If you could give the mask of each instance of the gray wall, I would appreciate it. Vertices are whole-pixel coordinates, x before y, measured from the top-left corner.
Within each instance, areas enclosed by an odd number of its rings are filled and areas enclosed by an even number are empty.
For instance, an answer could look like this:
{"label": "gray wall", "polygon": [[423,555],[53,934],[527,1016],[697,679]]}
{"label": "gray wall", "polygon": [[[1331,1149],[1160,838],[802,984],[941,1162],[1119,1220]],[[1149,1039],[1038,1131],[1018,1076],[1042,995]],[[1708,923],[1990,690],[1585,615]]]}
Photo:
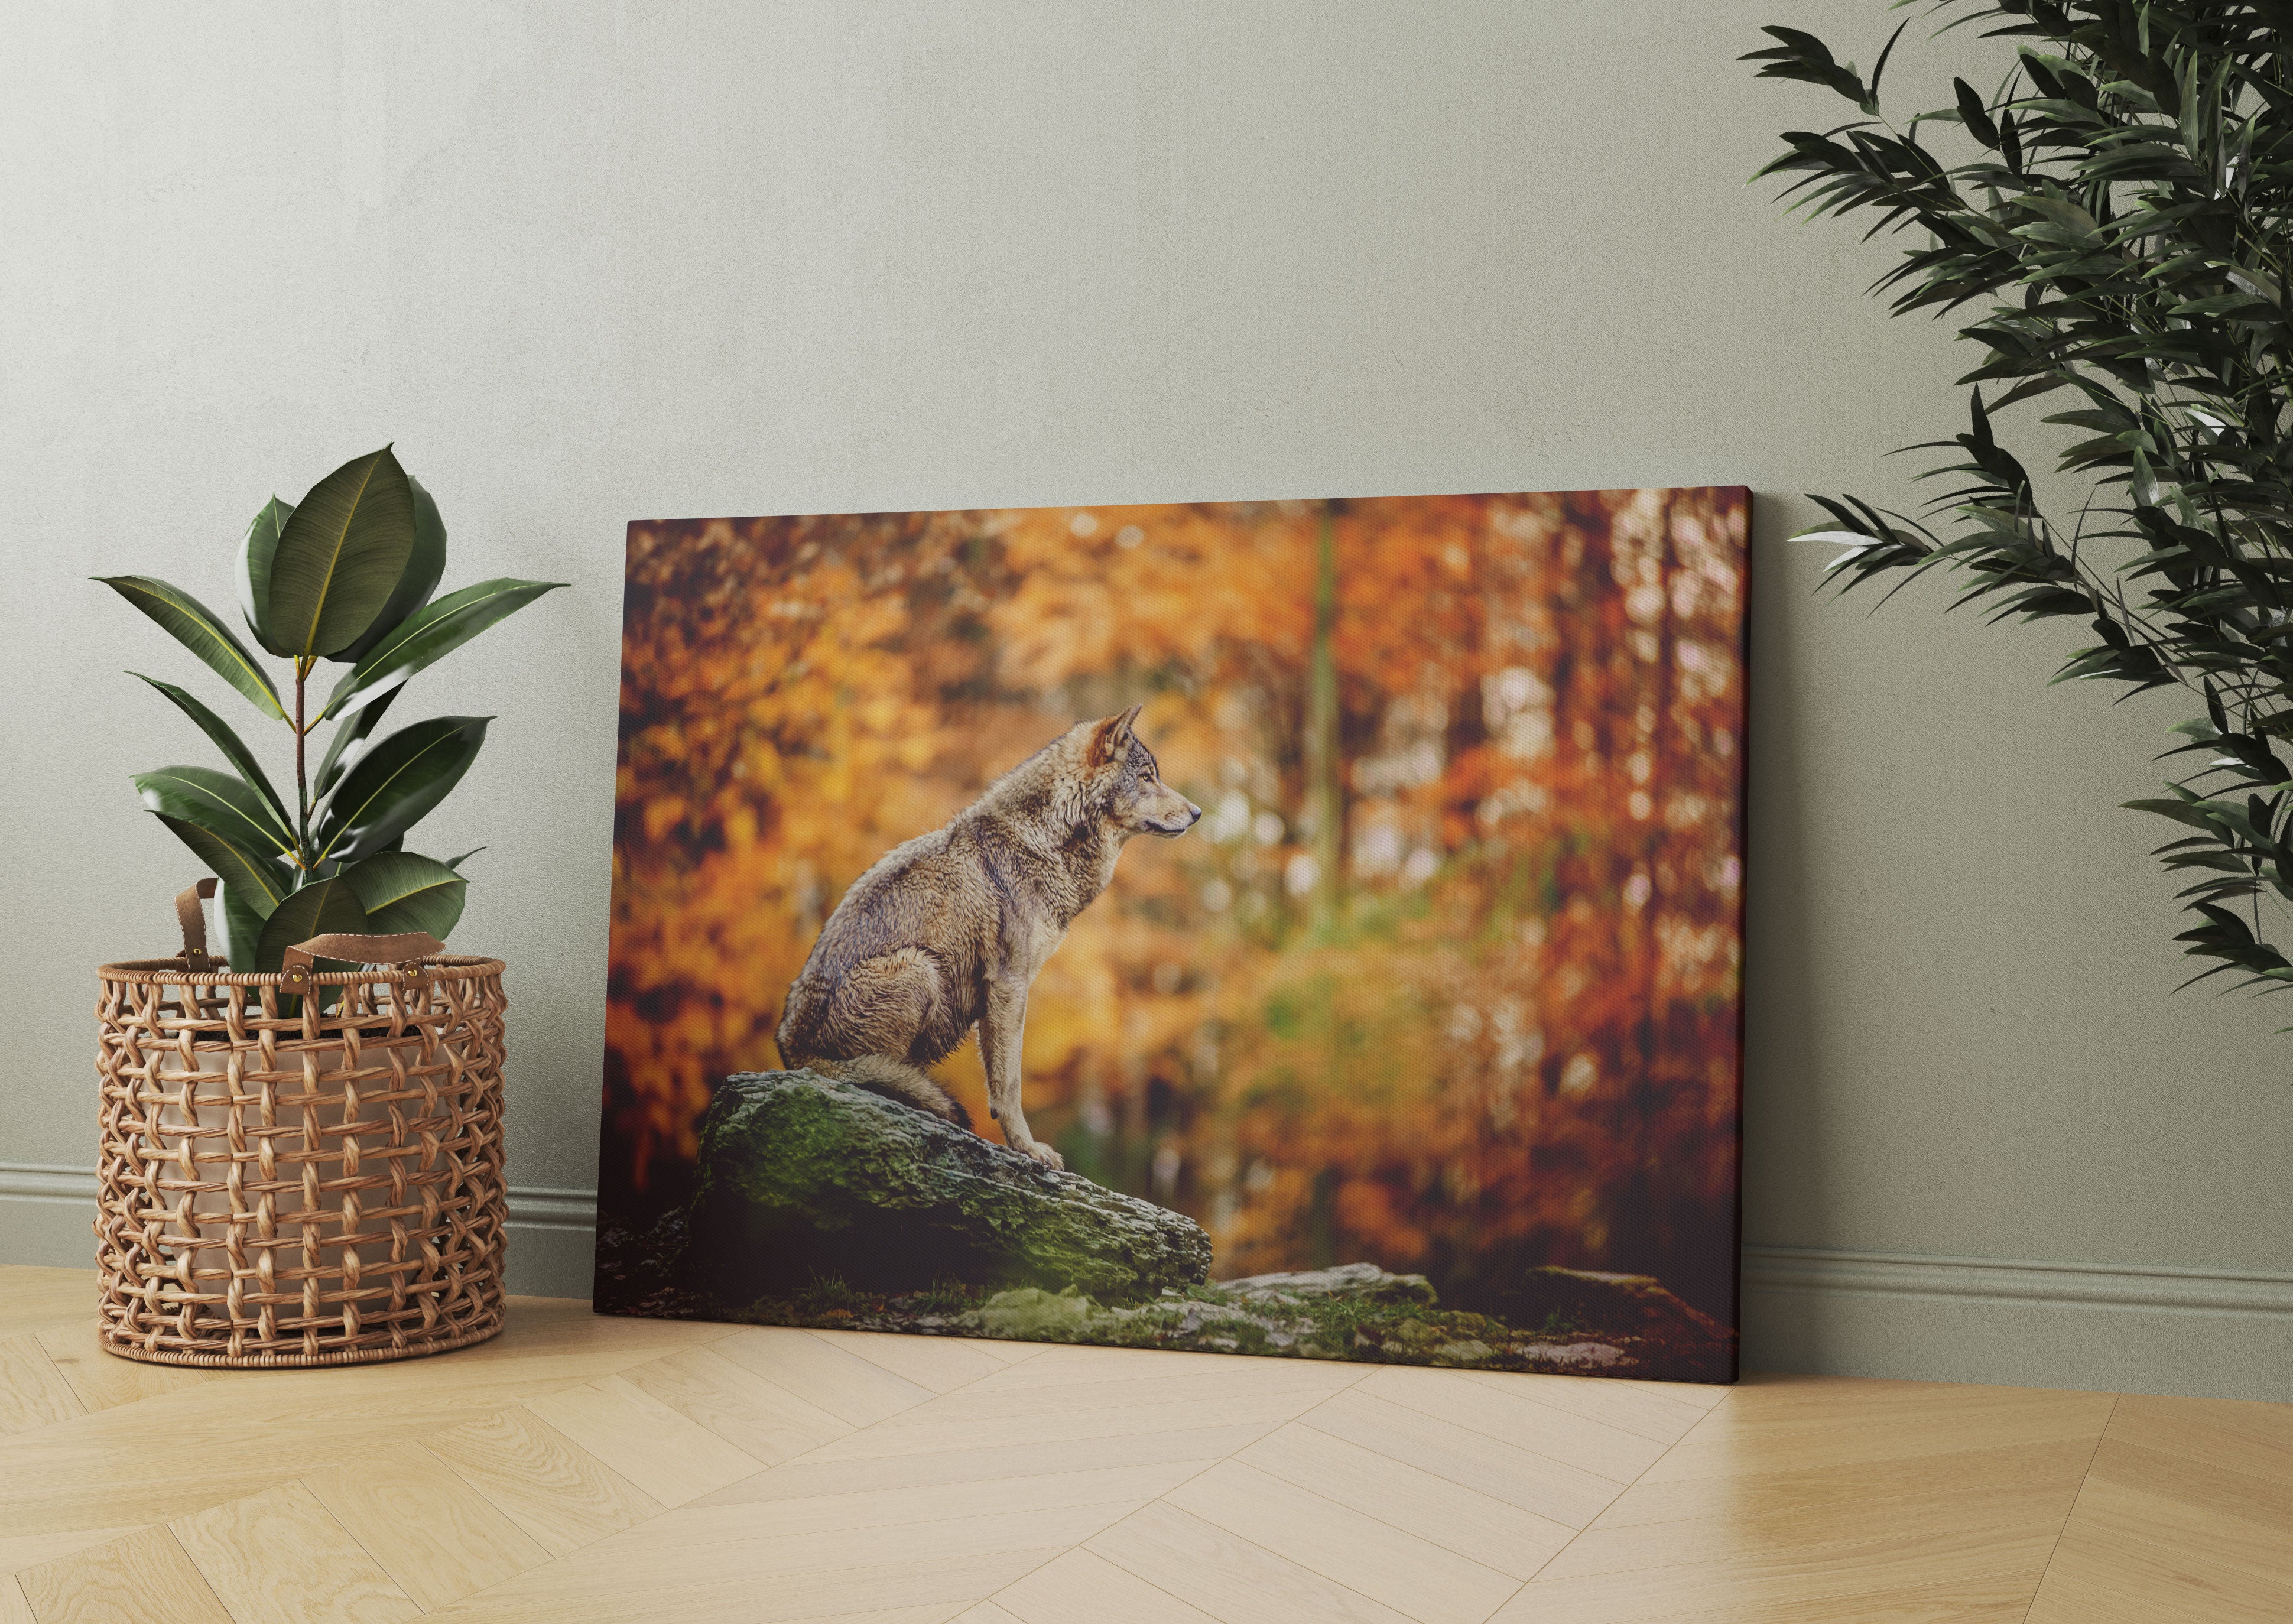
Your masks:
{"label": "gray wall", "polygon": [[[1914,589],[1880,613],[1812,597],[1819,556],[1780,539],[1814,516],[1803,489],[1905,498],[1889,449],[1957,426],[1946,329],[1884,320],[1859,291],[1885,260],[1842,227],[1787,223],[1749,175],[1787,125],[1836,122],[1839,104],[1733,64],[1764,20],[1818,27],[1868,62],[1892,17],[1870,3],[1368,4],[505,4],[17,7],[0,110],[0,488],[12,630],[0,645],[5,710],[0,980],[13,1041],[0,1113],[0,1257],[84,1263],[92,1144],[91,967],[166,947],[188,859],[139,810],[124,775],[184,753],[186,728],[120,670],[183,675],[188,660],[87,576],[136,569],[228,599],[227,553],[253,507],[387,439],[443,504],[460,581],[507,572],[574,583],[421,682],[426,704],[500,713],[486,758],[433,824],[442,849],[489,842],[458,938],[513,965],[512,1164],[523,1288],[580,1292],[601,1040],[622,525],[630,516],[1722,483],[1756,489],[1746,1354],[1755,1367],[2293,1398],[2293,1053],[2270,1006],[2181,995],[2169,889],[2143,855],[2164,833],[2113,806],[2154,784],[2149,756],[2176,706],[2044,686],[2062,642],[1940,615],[1941,588]],[[1989,81],[1985,45],[1906,42],[1899,87],[1944,97],[1950,70]]]}

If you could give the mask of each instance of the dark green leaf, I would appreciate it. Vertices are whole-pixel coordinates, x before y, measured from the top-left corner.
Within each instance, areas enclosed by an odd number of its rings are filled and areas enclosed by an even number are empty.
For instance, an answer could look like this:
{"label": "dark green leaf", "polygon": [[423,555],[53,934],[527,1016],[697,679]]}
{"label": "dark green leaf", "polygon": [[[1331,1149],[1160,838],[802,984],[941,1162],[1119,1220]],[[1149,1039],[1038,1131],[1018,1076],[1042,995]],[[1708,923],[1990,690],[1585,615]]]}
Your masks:
{"label": "dark green leaf", "polygon": [[147,808],[205,827],[249,850],[279,857],[291,853],[294,842],[292,834],[257,792],[237,776],[216,769],[178,765],[132,775]]}
{"label": "dark green leaf", "polygon": [[227,882],[220,887],[218,914],[224,954],[234,972],[255,973],[257,966],[262,930],[269,903],[267,898],[250,901],[246,889]]}
{"label": "dark green leaf", "polygon": [[[2260,937],[2262,890],[2293,901],[2293,839],[2278,740],[2293,735],[2293,324],[2284,244],[2293,230],[2293,90],[2282,70],[2283,5],[2158,6],[2112,0],[1999,0],[1959,16],[2019,42],[2019,73],[1989,101],[1955,80],[1952,108],[1816,133],[1789,130],[1763,173],[1787,177],[1784,196],[1812,215],[1867,214],[1873,235],[1904,232],[1903,253],[1875,285],[1895,313],[1971,312],[1959,334],[1983,353],[1961,383],[1998,388],[1973,398],[1966,433],[1911,450],[1944,452],[1930,510],[1941,534],[1872,516],[1864,503],[1825,503],[1846,547],[1829,576],[1847,589],[1892,572],[1900,585],[1933,568],[1964,572],[1957,604],[1982,603],[1998,618],[2078,615],[2102,640],[2070,655],[2060,677],[2115,681],[2131,694],[2172,684],[2205,690],[2211,719],[2183,728],[2200,764],[2164,799],[2137,804],[2199,832],[2158,854],[2169,869],[2200,872],[2181,897],[2206,922],[2180,938],[2193,956],[2268,989],[2293,986],[2293,962]],[[2056,525],[2008,447],[2005,409],[2063,389],[2081,398],[2051,420],[2089,431],[2060,455],[2062,471],[2086,476]],[[1868,93],[1814,35],[1772,28],[1762,76],[1826,85],[1876,115],[1877,70]],[[1922,124],[1957,122],[1983,150],[1955,163],[1919,145]]]}
{"label": "dark green leaf", "polygon": [[415,524],[413,547],[404,568],[390,597],[366,632],[331,658],[346,662],[359,662],[376,645],[429,601],[442,575],[447,555],[447,533],[436,504],[418,481],[409,475],[408,483],[412,497]]}
{"label": "dark green leaf", "polygon": [[159,813],[156,815],[228,888],[239,887],[242,906],[264,918],[292,887],[288,870],[266,852],[245,849],[227,838],[190,821]]}
{"label": "dark green leaf", "polygon": [[458,717],[429,719],[392,735],[367,751],[342,777],[322,811],[315,837],[321,855],[348,864],[381,849],[442,800],[475,759],[491,718]]}
{"label": "dark green leaf", "polygon": [[[369,919],[354,890],[344,879],[318,881],[286,897],[265,919],[257,950],[257,969],[265,974],[280,970],[286,949],[322,935],[336,933],[363,934],[369,931]],[[315,967],[322,971],[347,968],[342,962],[320,958]]]}
{"label": "dark green leaf", "polygon": [[414,548],[416,524],[410,484],[388,447],[345,464],[314,485],[285,523],[272,559],[265,624],[277,645],[304,660],[339,653],[369,630],[399,584]]}
{"label": "dark green leaf", "polygon": [[259,794],[282,831],[292,822],[288,809],[251,752],[231,727],[194,696],[181,687],[131,671],[172,701],[215,743],[249,786]]}
{"label": "dark green leaf", "polygon": [[111,587],[177,638],[228,682],[274,719],[285,720],[286,714],[273,685],[251,654],[212,612],[187,593],[166,582],[142,576],[94,578]]}
{"label": "dark green leaf", "polygon": [[411,676],[547,592],[567,583],[527,581],[504,578],[462,589],[427,605],[385,636],[338,683],[320,713],[320,719],[349,712],[390,692]]}
{"label": "dark green leaf", "polygon": [[1962,122],[1971,134],[1986,147],[1996,150],[2000,146],[1998,127],[1989,117],[1981,96],[1963,79],[1953,79],[1954,89]]}
{"label": "dark green leaf", "polygon": [[343,771],[346,771],[366,751],[373,730],[403,687],[393,687],[343,720],[336,728],[311,784],[313,800],[324,800]]}
{"label": "dark green leaf", "polygon": [[371,930],[378,933],[425,932],[444,941],[462,914],[468,882],[448,865],[426,857],[401,851],[385,851],[344,868],[340,877],[354,889],[369,916]]}
{"label": "dark green leaf", "polygon": [[273,654],[286,655],[292,652],[273,643],[267,629],[270,578],[281,530],[295,510],[292,506],[283,503],[274,495],[249,524],[240,545],[237,563],[238,593],[244,620],[260,646]]}

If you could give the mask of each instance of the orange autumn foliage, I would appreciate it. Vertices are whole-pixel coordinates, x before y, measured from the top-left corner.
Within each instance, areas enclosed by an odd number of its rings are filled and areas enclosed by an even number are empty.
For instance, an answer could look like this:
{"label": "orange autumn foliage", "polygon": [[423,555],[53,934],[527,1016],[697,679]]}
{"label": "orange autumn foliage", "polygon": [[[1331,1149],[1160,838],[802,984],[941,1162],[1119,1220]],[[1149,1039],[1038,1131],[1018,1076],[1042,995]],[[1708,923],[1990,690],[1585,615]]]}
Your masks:
{"label": "orange autumn foliage", "polygon": [[[1140,726],[1170,779],[1208,812],[1185,840],[1137,842],[1034,987],[1024,1053],[1029,1116],[1079,1172],[1189,1212],[1211,1231],[1220,1276],[1362,1259],[1456,1283],[1503,1261],[1647,1269],[1724,1312],[1734,1246],[1740,938],[1741,632],[1747,501],[1739,490],[1700,490],[834,516],[632,525],[625,634],[606,1090],[608,1197],[638,1207],[679,1188],[713,1078],[779,1063],[771,1038],[783,995],[840,890],[888,847],[939,824],[1071,721],[1146,702]],[[968,1048],[945,1068],[949,1084],[985,1121],[976,1054]]]}

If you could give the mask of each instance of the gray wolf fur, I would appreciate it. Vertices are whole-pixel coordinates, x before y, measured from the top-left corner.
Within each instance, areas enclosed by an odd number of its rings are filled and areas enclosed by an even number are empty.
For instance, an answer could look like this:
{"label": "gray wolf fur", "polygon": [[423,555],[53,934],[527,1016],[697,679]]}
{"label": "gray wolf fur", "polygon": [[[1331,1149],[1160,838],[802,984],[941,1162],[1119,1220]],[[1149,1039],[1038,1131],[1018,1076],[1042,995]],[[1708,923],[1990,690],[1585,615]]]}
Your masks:
{"label": "gray wolf fur", "polygon": [[1064,1166],[1060,1156],[1030,1132],[1021,1101],[1021,1044],[1030,986],[1074,921],[1110,883],[1122,849],[1138,834],[1178,837],[1201,818],[1201,809],[1160,779],[1157,760],[1134,733],[1139,708],[1075,727],[1011,771],[944,827],[897,846],[860,877],[839,902],[790,992],[776,1037],[784,1060],[880,1092],[968,1127],[968,1113],[926,1072],[977,1028],[993,1114],[1009,1146],[1053,1168]]}

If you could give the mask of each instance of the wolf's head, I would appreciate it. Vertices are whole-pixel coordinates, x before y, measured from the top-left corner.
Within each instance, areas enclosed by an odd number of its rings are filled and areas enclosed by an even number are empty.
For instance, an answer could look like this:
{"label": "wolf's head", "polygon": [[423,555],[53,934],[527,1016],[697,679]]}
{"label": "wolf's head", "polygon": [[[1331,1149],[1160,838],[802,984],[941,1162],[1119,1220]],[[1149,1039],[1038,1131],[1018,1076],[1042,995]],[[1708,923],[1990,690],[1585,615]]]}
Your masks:
{"label": "wolf's head", "polygon": [[1145,833],[1171,838],[1185,833],[1203,816],[1202,809],[1160,778],[1158,763],[1151,751],[1136,735],[1134,726],[1143,706],[1135,705],[1120,714],[1079,727],[1089,771],[1099,792],[1093,797],[1107,822],[1125,836]]}

